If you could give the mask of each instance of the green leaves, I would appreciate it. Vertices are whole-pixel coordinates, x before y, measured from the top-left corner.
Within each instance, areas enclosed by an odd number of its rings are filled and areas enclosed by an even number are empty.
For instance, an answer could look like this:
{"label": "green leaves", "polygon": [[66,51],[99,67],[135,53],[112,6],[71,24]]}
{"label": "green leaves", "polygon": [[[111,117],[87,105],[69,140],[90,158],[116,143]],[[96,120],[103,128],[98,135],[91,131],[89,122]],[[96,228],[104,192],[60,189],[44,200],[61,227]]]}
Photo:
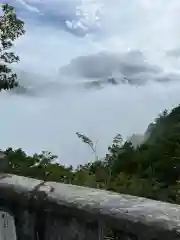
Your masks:
{"label": "green leaves", "polygon": [[14,8],[11,6],[7,4],[4,4],[3,6],[2,4],[3,16],[0,16],[0,29],[2,44],[6,44],[2,46],[4,47],[2,48],[6,49],[12,46],[12,41],[16,40],[17,38],[25,33],[24,26],[24,22],[20,19],[18,19]]}
{"label": "green leaves", "polygon": [[78,132],[76,132],[76,136],[77,135],[79,139],[82,139],[80,140],[86,144],[88,144],[91,149],[92,150],[94,154],[96,159],[94,160],[98,161],[98,157],[96,149],[97,143],[97,141],[95,145],[92,141],[92,140],[83,134],[81,134]]}
{"label": "green leaves", "polygon": [[9,64],[15,63],[19,62],[19,57],[12,52],[9,51],[10,49],[13,45],[13,43],[17,38],[25,33],[24,26],[24,22],[20,19],[17,18],[15,10],[13,7],[7,4],[3,4],[1,5],[3,13],[3,14],[0,18],[0,90],[4,89],[6,90],[11,89],[18,86],[17,75],[9,68]]}
{"label": "green leaves", "polygon": [[78,137],[79,138],[85,143],[88,144],[92,149],[94,145],[93,144],[92,140],[91,140],[86,136],[82,134],[81,135],[78,131],[76,134]]}

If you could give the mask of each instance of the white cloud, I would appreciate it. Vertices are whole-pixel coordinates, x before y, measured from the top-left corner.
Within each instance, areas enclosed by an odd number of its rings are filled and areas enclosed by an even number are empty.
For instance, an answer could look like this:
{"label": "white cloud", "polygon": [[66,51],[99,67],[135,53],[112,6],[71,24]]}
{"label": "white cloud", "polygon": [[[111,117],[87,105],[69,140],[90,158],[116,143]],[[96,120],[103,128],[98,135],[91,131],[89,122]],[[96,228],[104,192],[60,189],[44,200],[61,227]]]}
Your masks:
{"label": "white cloud", "polygon": [[[171,80],[175,78],[171,73],[179,74],[178,70],[180,66],[178,58],[174,58],[165,54],[164,50],[179,48],[179,17],[176,10],[180,5],[179,0],[154,0],[150,1],[140,0],[102,0],[91,1],[69,0],[30,0],[18,5],[18,11],[26,20],[27,34],[16,43],[16,49],[21,58],[21,62],[18,68],[28,72],[28,77],[23,75],[21,82],[26,86],[32,87],[33,95],[10,95],[6,93],[0,93],[1,123],[0,127],[1,137],[0,144],[1,148],[10,146],[15,147],[21,147],[31,153],[43,150],[49,150],[60,155],[62,162],[75,165],[93,159],[89,149],[78,141],[75,133],[79,131],[85,133],[94,140],[99,139],[98,149],[101,156],[104,154],[114,135],[119,132],[125,137],[135,132],[142,133],[146,128],[148,123],[164,108],[170,108],[180,102],[180,85],[178,81],[174,81],[164,84],[152,81],[141,87],[127,85],[109,86],[101,90],[84,90],[75,86],[74,79],[71,71],[70,82],[64,82],[68,80],[59,75],[60,66],[69,66],[72,59],[77,59],[82,56],[87,56],[77,67],[77,63],[72,65],[79,78],[79,82],[83,82],[87,75],[98,70],[102,75],[108,67],[112,65],[111,71],[115,74],[114,65],[120,64],[117,58],[123,52],[134,49],[143,51],[145,58],[145,62],[139,58],[127,58],[127,65],[138,64],[145,66],[154,65],[160,68],[162,72],[153,75],[153,79],[162,78],[167,78]],[[141,70],[138,76],[152,80],[152,72],[144,74]],[[112,57],[103,57],[102,62],[98,60],[98,53],[103,51]],[[94,56],[92,61],[87,60],[89,55]],[[64,23],[68,21],[69,32]],[[43,14],[41,19],[38,11]],[[32,72],[40,74],[33,76]],[[87,35],[83,36],[84,29]],[[85,76],[81,74],[84,70]],[[14,4],[18,2],[13,0]]]}
{"label": "white cloud", "polygon": [[29,11],[35,12],[39,13],[40,12],[37,8],[32,6],[28,4],[28,1],[18,0],[15,1],[20,2],[18,3],[22,4],[23,8],[24,6],[26,10],[27,9]]}

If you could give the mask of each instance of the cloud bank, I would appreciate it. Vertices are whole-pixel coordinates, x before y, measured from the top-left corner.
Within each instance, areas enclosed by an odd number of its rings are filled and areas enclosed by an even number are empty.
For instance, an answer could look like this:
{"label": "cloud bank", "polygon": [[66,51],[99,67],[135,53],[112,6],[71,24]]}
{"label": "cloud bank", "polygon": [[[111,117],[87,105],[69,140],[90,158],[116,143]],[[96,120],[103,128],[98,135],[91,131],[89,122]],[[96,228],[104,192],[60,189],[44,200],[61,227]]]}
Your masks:
{"label": "cloud bank", "polygon": [[26,23],[26,35],[16,42],[15,49],[20,56],[21,61],[18,66],[13,66],[19,75],[21,88],[9,93],[1,92],[0,96],[1,118],[1,124],[0,128],[1,136],[0,144],[1,148],[11,147],[21,147],[28,152],[32,153],[47,150],[59,155],[59,159],[62,163],[75,165],[93,160],[93,156],[88,148],[82,144],[76,136],[77,131],[86,134],[95,141],[99,139],[98,150],[99,155],[103,156],[116,133],[121,133],[125,139],[134,133],[143,133],[146,129],[148,124],[156,117],[158,113],[166,108],[171,108],[180,102],[180,94],[179,71],[180,67],[179,56],[180,43],[179,42],[180,4],[179,0],[133,0],[129,1],[125,0],[44,0],[6,0],[0,2],[13,4],[16,8],[18,14]]}

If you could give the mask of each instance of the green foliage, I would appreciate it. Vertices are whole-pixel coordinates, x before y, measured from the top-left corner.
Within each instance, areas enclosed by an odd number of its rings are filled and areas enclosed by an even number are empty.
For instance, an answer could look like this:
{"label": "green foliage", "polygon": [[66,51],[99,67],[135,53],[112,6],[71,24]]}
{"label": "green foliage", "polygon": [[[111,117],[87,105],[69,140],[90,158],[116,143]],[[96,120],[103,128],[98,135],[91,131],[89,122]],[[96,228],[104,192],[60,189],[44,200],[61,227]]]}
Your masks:
{"label": "green foliage", "polygon": [[17,38],[25,33],[24,26],[24,22],[21,20],[17,18],[16,13],[13,7],[7,4],[3,4],[2,7],[3,14],[0,18],[0,61],[1,59],[0,68],[0,90],[5,89],[11,89],[17,86],[18,86],[17,77],[17,75],[9,68],[9,64],[15,63],[19,61],[19,57],[9,50],[12,46],[13,48],[13,43]]}
{"label": "green foliage", "polygon": [[98,157],[96,149],[97,143],[97,141],[95,145],[92,140],[83,134],[82,134],[78,132],[76,134],[77,136],[81,141],[89,146],[93,152],[95,156],[95,160],[99,161],[98,160]]}

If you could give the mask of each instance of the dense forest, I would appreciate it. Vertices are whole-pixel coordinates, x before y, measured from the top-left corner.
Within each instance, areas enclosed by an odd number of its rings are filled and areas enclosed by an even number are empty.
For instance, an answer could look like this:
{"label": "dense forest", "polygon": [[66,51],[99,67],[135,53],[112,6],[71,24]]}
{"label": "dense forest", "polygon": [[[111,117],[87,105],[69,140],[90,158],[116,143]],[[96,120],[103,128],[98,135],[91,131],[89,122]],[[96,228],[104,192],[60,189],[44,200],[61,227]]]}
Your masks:
{"label": "dense forest", "polygon": [[48,152],[42,152],[42,154],[36,154],[29,156],[21,149],[14,150],[10,148],[5,151],[7,157],[8,165],[5,172],[51,181],[61,182],[97,188],[105,189],[117,192],[146,197],[154,199],[176,203],[180,203],[180,189],[179,185],[180,167],[180,105],[169,112],[165,111],[155,119],[155,122],[149,125],[147,137],[141,145],[134,147],[132,143],[128,141],[124,142],[119,134],[114,138],[111,146],[109,146],[107,154],[103,159],[99,159],[96,155],[95,147],[90,139],[82,134],[77,133],[77,136],[93,150],[97,159],[84,165],[80,165],[75,170],[71,166],[67,167],[56,162],[57,157]]}
{"label": "dense forest", "polygon": [[[42,152],[42,154],[36,154],[29,156],[21,149],[15,149],[9,148],[4,151],[6,158],[6,165],[0,164],[0,171],[4,172],[41,179],[48,181],[52,181],[61,182],[85,186],[110,190],[116,192],[130,194],[165,201],[176,203],[180,203],[180,188],[179,186],[180,166],[180,106],[179,105],[170,112],[166,110],[149,125],[145,134],[143,141],[135,146],[130,140],[124,142],[120,134],[113,138],[112,145],[108,147],[107,153],[104,158],[99,159],[96,153],[96,146],[89,138],[80,133],[76,133],[78,138],[91,148],[95,155],[95,160],[90,162],[83,166],[81,165],[74,169],[70,166],[66,167],[57,162],[57,157],[48,152]],[[2,6],[3,14],[0,18],[0,89],[9,90],[18,86],[18,80],[16,74],[11,71],[10,64],[15,63],[19,61],[19,57],[10,51],[14,41],[19,37],[25,33],[23,21],[17,18],[14,8],[6,4]]]}

